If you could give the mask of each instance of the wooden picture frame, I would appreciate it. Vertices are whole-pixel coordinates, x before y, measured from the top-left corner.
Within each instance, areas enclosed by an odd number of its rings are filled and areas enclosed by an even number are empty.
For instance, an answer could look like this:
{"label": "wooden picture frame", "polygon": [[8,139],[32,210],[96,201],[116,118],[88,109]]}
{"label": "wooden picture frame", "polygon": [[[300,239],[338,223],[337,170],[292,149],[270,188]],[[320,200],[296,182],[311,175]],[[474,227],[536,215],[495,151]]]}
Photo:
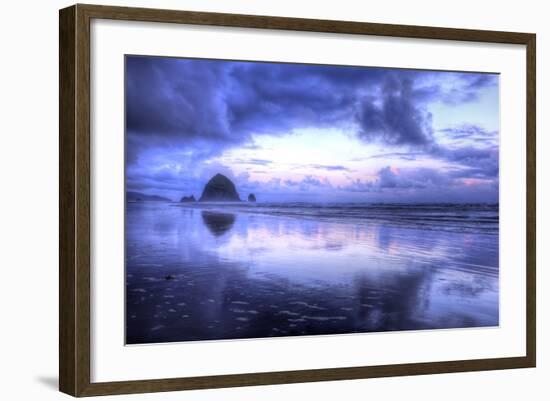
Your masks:
{"label": "wooden picture frame", "polygon": [[[534,367],[536,359],[536,346],[535,209],[536,205],[535,150],[535,82],[536,64],[535,57],[536,39],[535,34],[337,21],[149,9],[86,5],[79,4],[60,10],[59,21],[60,34],[59,107],[60,138],[59,193],[60,254],[59,327],[59,387],[62,392],[75,396],[87,396],[243,386],[367,378]],[[252,28],[428,39],[526,45],[527,152],[526,281],[526,356],[513,357],[358,367],[335,368],[226,375],[92,383],[90,379],[91,345],[90,322],[90,122],[90,20],[102,19],[229,27]]]}

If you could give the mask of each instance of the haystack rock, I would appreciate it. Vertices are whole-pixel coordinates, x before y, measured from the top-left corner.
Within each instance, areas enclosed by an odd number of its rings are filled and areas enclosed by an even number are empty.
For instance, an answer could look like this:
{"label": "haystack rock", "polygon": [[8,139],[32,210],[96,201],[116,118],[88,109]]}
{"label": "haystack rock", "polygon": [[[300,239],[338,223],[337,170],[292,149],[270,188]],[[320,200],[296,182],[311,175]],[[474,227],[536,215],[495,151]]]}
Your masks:
{"label": "haystack rock", "polygon": [[225,176],[221,174],[217,174],[208,181],[199,200],[200,202],[208,201],[240,201],[240,198],[236,190],[235,186],[231,180]]}
{"label": "haystack rock", "polygon": [[254,194],[250,193],[252,194],[249,194],[248,198],[248,202],[256,202],[256,198]]}
{"label": "haystack rock", "polygon": [[184,203],[191,202],[195,202],[196,200],[194,196],[195,195],[190,195],[192,196],[183,196],[180,201],[181,202],[186,202]]}

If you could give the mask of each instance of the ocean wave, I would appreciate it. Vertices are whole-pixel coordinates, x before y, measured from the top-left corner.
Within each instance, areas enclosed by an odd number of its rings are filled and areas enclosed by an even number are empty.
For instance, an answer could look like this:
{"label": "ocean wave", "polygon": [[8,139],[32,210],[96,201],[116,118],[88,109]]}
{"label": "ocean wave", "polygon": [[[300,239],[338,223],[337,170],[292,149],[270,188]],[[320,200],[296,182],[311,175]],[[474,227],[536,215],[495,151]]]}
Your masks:
{"label": "ocean wave", "polygon": [[471,232],[497,235],[499,228],[499,204],[451,204],[445,203],[423,204],[394,204],[374,203],[368,204],[346,203],[244,203],[212,203],[172,204],[172,206],[223,213],[248,214],[255,214],[287,218],[296,218],[343,223],[376,223],[410,228],[448,231],[466,233]]}

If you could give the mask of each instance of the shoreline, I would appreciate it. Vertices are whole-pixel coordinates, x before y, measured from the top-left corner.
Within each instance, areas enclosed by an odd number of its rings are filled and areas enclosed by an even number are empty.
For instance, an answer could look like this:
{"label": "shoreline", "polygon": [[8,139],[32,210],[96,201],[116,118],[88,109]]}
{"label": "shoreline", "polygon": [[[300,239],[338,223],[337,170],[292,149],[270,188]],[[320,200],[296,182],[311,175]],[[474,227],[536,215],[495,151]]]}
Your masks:
{"label": "shoreline", "polygon": [[402,229],[436,231],[493,235],[499,235],[499,204],[474,204],[368,204],[314,203],[220,202],[196,202],[188,203],[149,201],[133,203],[131,205],[165,205],[171,208],[232,215],[245,215],[287,219],[292,219],[339,224],[352,224],[362,226],[375,224]]}

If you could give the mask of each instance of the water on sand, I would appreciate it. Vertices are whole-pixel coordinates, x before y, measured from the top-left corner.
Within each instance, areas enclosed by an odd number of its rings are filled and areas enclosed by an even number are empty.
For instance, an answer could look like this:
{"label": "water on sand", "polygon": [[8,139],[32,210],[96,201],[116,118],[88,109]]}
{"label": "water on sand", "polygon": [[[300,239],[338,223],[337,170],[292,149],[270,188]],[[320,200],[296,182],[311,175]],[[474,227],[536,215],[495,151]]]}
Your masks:
{"label": "water on sand", "polygon": [[126,337],[127,344],[301,335],[492,326],[498,325],[498,205],[402,205],[226,204],[172,204],[164,202],[127,203],[126,220]]}

